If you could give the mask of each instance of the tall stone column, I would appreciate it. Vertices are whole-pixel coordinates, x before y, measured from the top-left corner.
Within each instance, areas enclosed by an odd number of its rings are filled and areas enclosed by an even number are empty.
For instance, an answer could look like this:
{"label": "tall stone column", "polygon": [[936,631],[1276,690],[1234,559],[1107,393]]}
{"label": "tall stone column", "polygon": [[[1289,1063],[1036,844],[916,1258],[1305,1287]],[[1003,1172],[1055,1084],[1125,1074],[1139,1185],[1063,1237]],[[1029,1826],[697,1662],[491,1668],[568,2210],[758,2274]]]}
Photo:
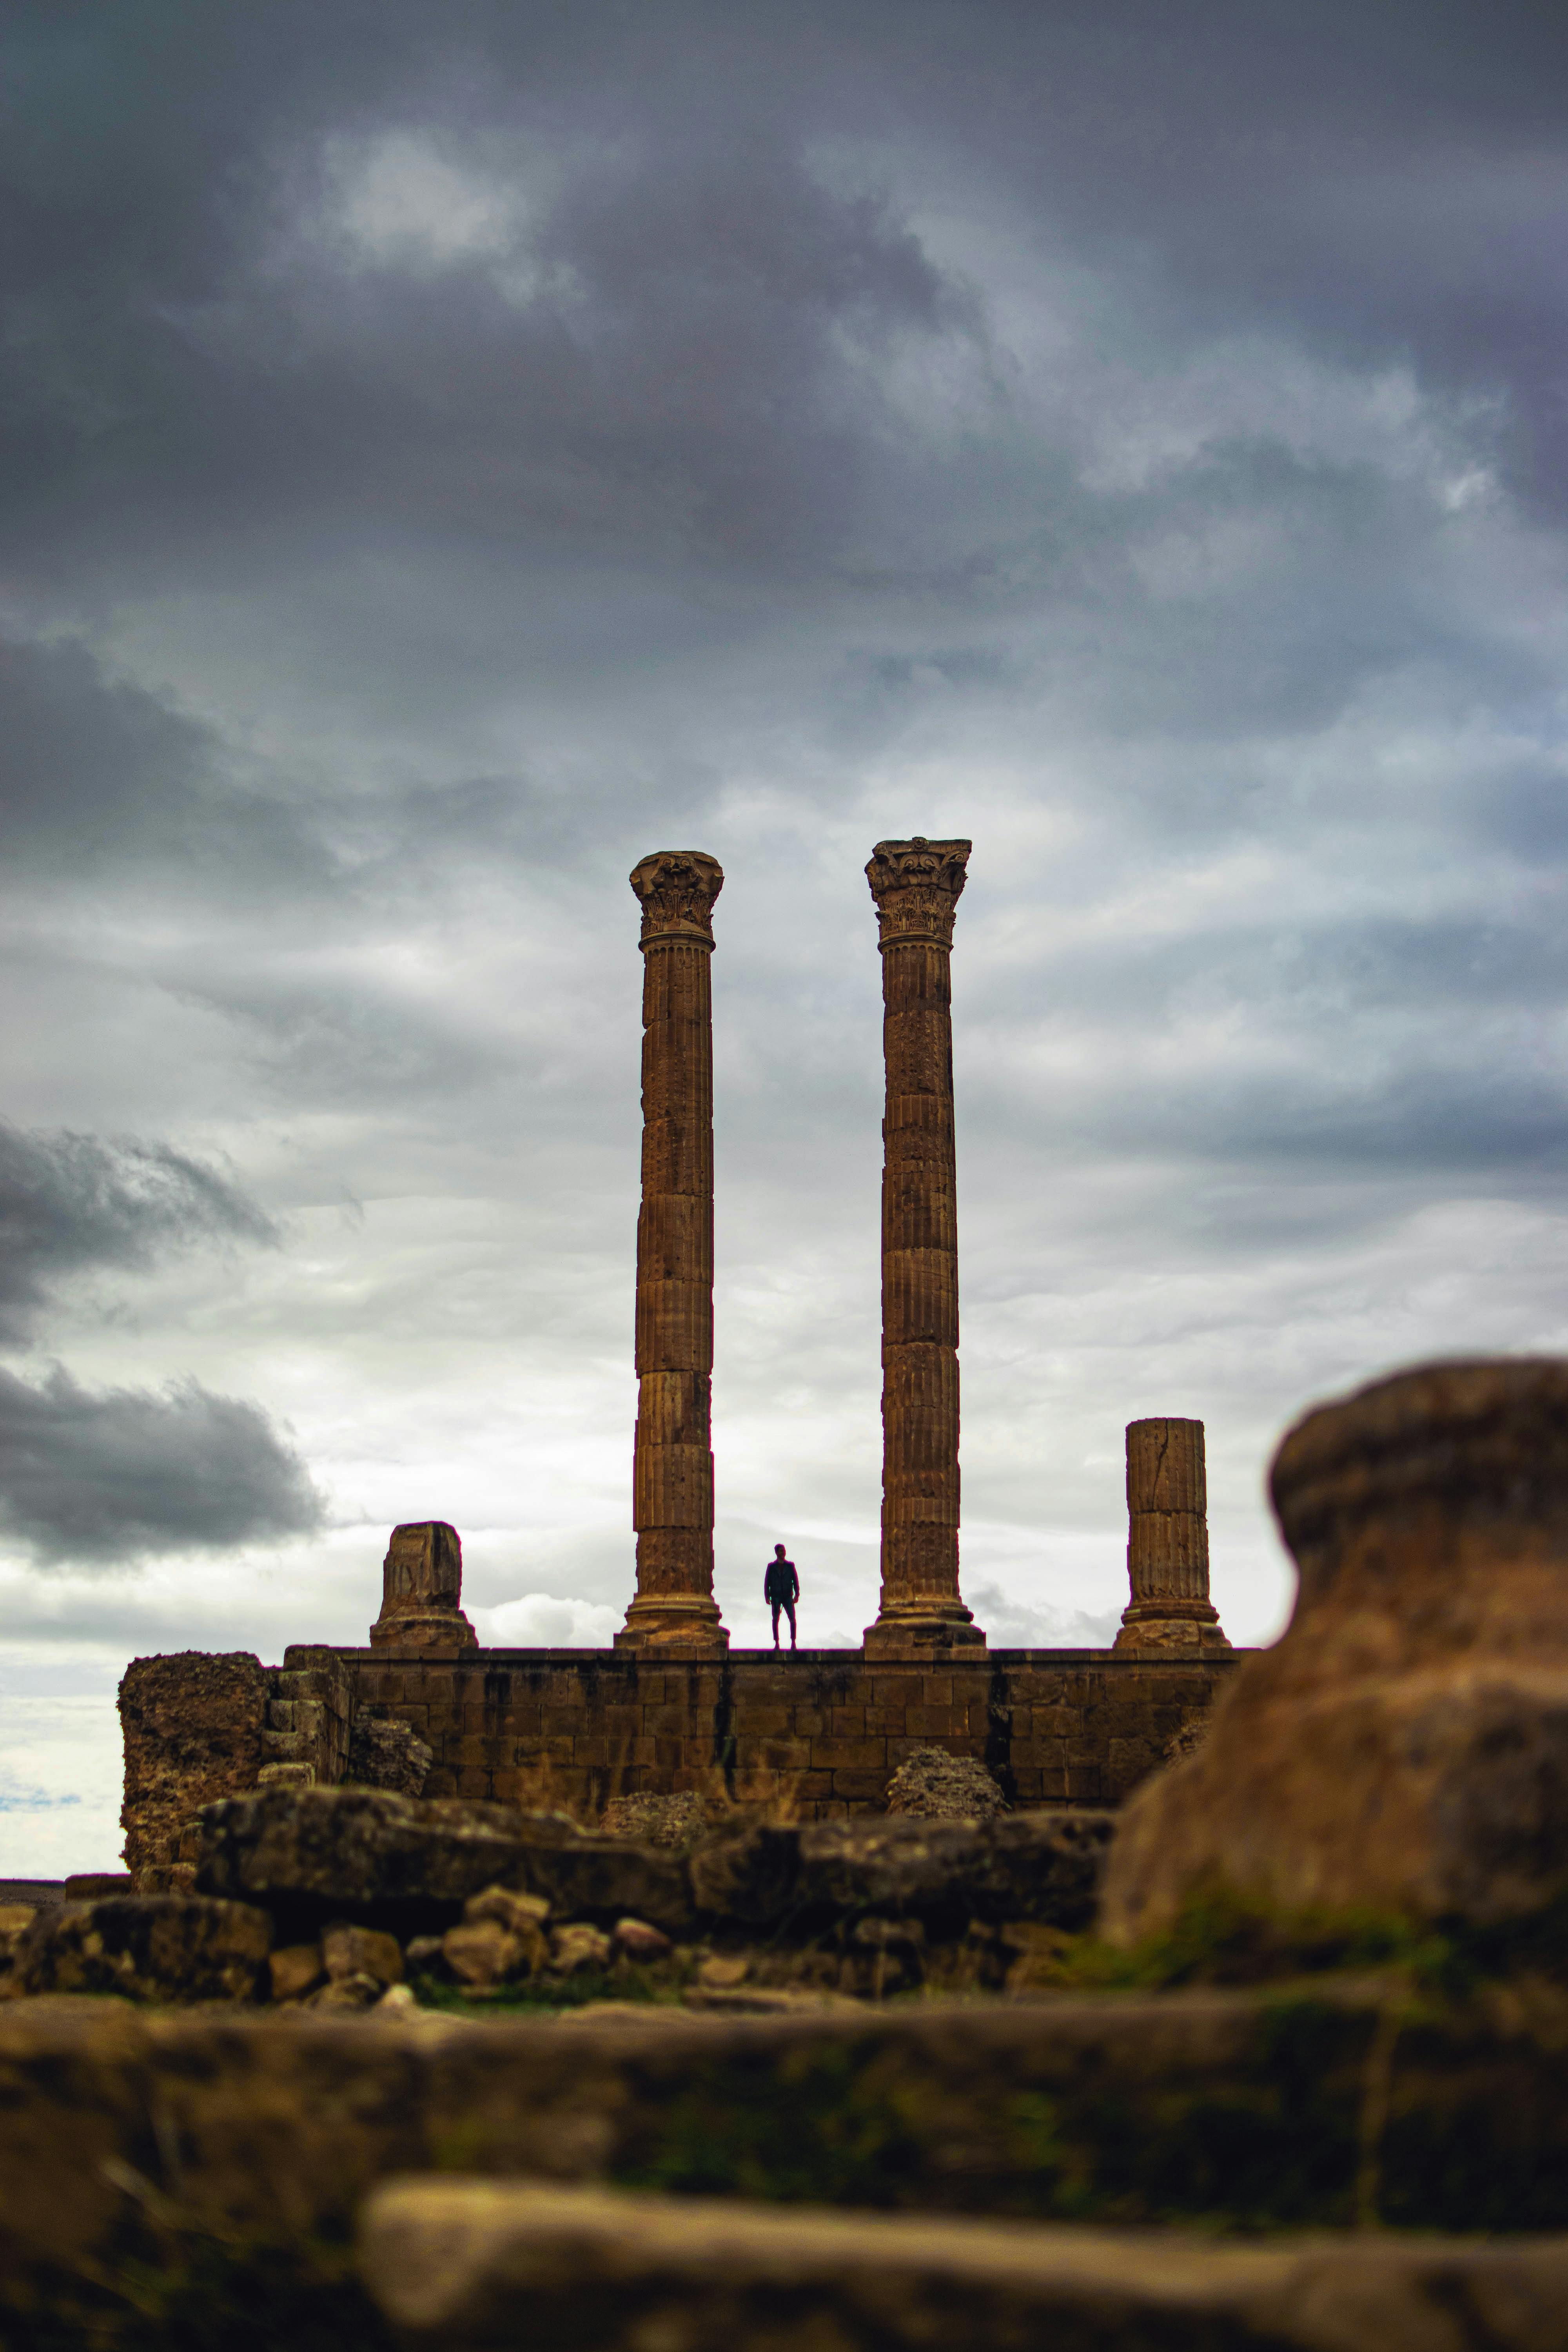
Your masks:
{"label": "tall stone column", "polygon": [[719,862],[702,853],[658,853],[641,859],[629,878],[643,910],[642,1204],[638,1223],[636,1355],[639,1386],[633,1475],[637,1584],[616,1648],[707,1655],[727,1649],[729,1638],[713,1599],[713,1465],[710,1430],[713,1348],[713,1185],[710,963],[713,943],[710,912],[724,880]]}
{"label": "tall stone column", "polygon": [[952,1062],[950,956],[957,897],[963,890],[970,842],[915,840],[879,843],[866,871],[878,910],[883,976],[886,1092],[882,1207],[883,1418],[884,1449],[880,1601],[878,1620],[866,1633],[867,1655],[909,1655],[956,1646],[984,1648],[984,1637],[959,1597],[959,1412],[956,1196]]}
{"label": "tall stone column", "polygon": [[1128,1562],[1131,1595],[1114,1646],[1118,1652],[1152,1651],[1209,1654],[1231,1649],[1210,1600],[1204,1423],[1190,1418],[1151,1418],[1129,1423],[1126,1433],[1127,1495],[1129,1513]]}

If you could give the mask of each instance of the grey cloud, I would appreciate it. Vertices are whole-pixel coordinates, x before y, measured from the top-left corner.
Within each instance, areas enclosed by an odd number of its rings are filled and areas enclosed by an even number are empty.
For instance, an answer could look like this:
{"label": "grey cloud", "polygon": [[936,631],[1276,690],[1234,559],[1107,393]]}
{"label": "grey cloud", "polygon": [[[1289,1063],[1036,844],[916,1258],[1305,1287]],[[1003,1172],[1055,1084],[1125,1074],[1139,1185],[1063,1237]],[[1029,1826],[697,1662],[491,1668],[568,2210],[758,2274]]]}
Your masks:
{"label": "grey cloud", "polygon": [[234,775],[230,756],[216,732],[135,685],[112,679],[80,643],[46,644],[0,640],[0,846],[12,871],[28,868],[77,880],[95,871],[155,865],[178,869],[225,894],[308,885],[328,864],[301,814]]}
{"label": "grey cloud", "polygon": [[321,1525],[324,1507],[300,1459],[255,1403],[210,1392],[193,1381],[174,1385],[161,1393],[128,1389],[89,1392],[58,1367],[38,1386],[0,1371],[0,1526],[42,1560],[120,1563],[151,1553],[190,1551],[306,1534]]}
{"label": "grey cloud", "polygon": [[26,1133],[0,1120],[0,1343],[24,1343],[55,1285],[96,1266],[142,1270],[168,1254],[200,1244],[239,1243],[276,1246],[280,1235],[273,1223],[244,1192],[217,1171],[163,1143],[105,1139],[68,1131]]}

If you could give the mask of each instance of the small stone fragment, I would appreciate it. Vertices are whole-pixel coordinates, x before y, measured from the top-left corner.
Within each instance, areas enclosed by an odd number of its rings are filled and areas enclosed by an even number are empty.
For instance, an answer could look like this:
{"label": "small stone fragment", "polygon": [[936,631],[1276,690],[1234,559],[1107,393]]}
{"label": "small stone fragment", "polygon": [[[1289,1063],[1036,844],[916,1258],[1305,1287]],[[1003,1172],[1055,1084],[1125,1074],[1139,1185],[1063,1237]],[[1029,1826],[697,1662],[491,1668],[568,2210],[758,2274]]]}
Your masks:
{"label": "small stone fragment", "polygon": [[442,1957],[443,1940],[440,1936],[424,1936],[412,1938],[405,1948],[405,1965],[411,1970],[428,1969]]}
{"label": "small stone fragment", "polygon": [[386,1989],[378,1979],[365,1973],[357,1973],[331,1979],[306,1998],[303,2006],[315,2011],[357,2011],[366,2010],[379,2003]]}
{"label": "small stone fragment", "polygon": [[513,1934],[526,1934],[528,1930],[540,1928],[548,1917],[551,1906],[545,1897],[519,1892],[495,1885],[468,1898],[464,1906],[464,1921],[470,1923],[491,1919]]}
{"label": "small stone fragment", "polygon": [[456,1926],[442,1938],[442,1953],[447,1967],[462,1984],[481,1990],[532,1973],[532,1955],[528,1944],[496,1920],[489,1919]]}
{"label": "small stone fragment", "polygon": [[328,1927],[322,1935],[321,1948],[327,1973],[334,1981],[363,1974],[384,1986],[401,1981],[404,1974],[403,1954],[395,1937],[384,1931],[338,1921]]}
{"label": "small stone fragment", "polygon": [[652,1961],[668,1957],[674,1948],[670,1939],[656,1927],[639,1918],[626,1917],[617,1922],[613,1932],[613,1943],[632,1960]]}
{"label": "small stone fragment", "polygon": [[698,1972],[699,1981],[704,1990],[715,1991],[732,1990],[742,1984],[750,1973],[751,1961],[748,1954],[714,1954],[702,1960]]}
{"label": "small stone fragment", "polygon": [[374,2007],[377,2016],[395,2019],[416,2012],[418,2005],[412,1989],[406,1983],[401,1982],[390,1986]]}
{"label": "small stone fragment", "polygon": [[303,1761],[272,1761],[263,1765],[258,1772],[257,1789],[313,1787],[316,1782],[315,1765]]}
{"label": "small stone fragment", "polygon": [[554,1931],[550,1939],[550,1964],[553,1973],[570,1975],[585,1969],[605,1968],[610,1963],[613,1948],[611,1937],[590,1925],[578,1923],[566,1926]]}
{"label": "small stone fragment", "polygon": [[321,1950],[319,1943],[287,1947],[272,1951],[268,1962],[272,2000],[277,2002],[299,2000],[320,1982],[324,1973]]}

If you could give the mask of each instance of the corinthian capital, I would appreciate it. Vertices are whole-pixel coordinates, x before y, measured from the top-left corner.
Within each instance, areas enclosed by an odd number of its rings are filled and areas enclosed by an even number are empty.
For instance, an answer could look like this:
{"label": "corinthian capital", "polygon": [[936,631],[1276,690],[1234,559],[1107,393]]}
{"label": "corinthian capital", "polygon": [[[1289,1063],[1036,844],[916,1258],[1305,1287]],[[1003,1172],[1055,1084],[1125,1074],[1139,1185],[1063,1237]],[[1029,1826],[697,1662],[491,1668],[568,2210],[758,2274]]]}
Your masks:
{"label": "corinthian capital", "polygon": [[906,940],[931,940],[951,946],[957,898],[964,887],[966,864],[973,845],[967,840],[930,841],[919,836],[910,840],[879,842],[865,871],[878,908],[881,946]]}
{"label": "corinthian capital", "polygon": [[711,908],[723,886],[723,872],[716,858],[700,852],[660,852],[643,857],[631,872],[630,884],[643,908],[641,944],[644,948],[663,938],[694,938],[712,946]]}

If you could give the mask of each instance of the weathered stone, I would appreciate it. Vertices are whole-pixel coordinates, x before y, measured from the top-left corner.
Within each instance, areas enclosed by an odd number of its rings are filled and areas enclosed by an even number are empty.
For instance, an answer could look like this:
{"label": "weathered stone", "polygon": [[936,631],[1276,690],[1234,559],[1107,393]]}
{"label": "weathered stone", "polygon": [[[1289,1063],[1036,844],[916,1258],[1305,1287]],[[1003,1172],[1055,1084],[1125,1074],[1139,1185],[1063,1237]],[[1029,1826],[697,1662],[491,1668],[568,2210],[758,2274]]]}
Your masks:
{"label": "weathered stone", "polygon": [[542,1927],[552,1908],[547,1898],[493,1885],[467,1901],[463,1914],[466,1922],[495,1920],[510,1932],[525,1935]]}
{"label": "weathered stone", "polygon": [[327,1926],[320,1942],[327,1974],[334,1980],[364,1974],[384,1987],[402,1980],[404,1973],[403,1953],[396,1937],[384,1931],[341,1920]]}
{"label": "weathered stone", "polygon": [[959,1594],[958,1533],[960,1524],[958,1303],[950,966],[956,899],[964,887],[969,841],[916,839],[879,843],[866,870],[877,908],[883,976],[886,1089],[882,1225],[883,1487],[880,1598],[878,1619],[865,1635],[868,1656],[900,1656],[985,1643]]}
{"label": "weathered stone", "polygon": [[271,1951],[268,1960],[270,1990],[273,2001],[283,2002],[299,2000],[321,1983],[326,1974],[321,1948],[318,1942],[284,1947]]}
{"label": "weathered stone", "polygon": [[570,1975],[591,1969],[601,1969],[608,1966],[613,1956],[612,1938],[586,1922],[564,1925],[552,1931],[550,1937],[550,1968],[554,1974]]}
{"label": "weathered stone", "polygon": [[747,1954],[710,1954],[700,1962],[698,1972],[698,1982],[707,1990],[730,1990],[744,1982],[751,1971],[751,1959]]}
{"label": "weathered stone", "polygon": [[389,1790],[416,1798],[423,1792],[434,1758],[433,1750],[406,1722],[368,1709],[355,1717],[351,1738],[348,1777],[352,1783]]}
{"label": "weathered stone", "polygon": [[245,1903],[173,1895],[118,1897],[92,1904],[67,1904],[39,1911],[18,1940],[14,1958],[14,1988],[21,1993],[111,1992],[146,2002],[252,1999],[265,1989],[264,1973],[272,1938],[268,1913]]}
{"label": "weathered stone", "polygon": [[257,1784],[258,1789],[279,1788],[304,1788],[317,1785],[317,1775],[315,1766],[309,1762],[295,1760],[266,1762],[258,1771]]}
{"label": "weathered stone", "polygon": [[383,1980],[363,1971],[330,1979],[324,1985],[306,1997],[303,2006],[310,2010],[329,2012],[359,2012],[377,2006],[386,1989]]}
{"label": "weathered stone", "polygon": [[1198,1751],[1144,1786],[1124,1815],[1105,1879],[1103,1929],[1121,1943],[1167,1927],[1192,1897],[1220,1890],[1276,1913],[1347,1909],[1488,1924],[1529,1916],[1568,1895],[1568,1363],[1549,1360],[1437,1365],[1394,1376],[1309,1415],[1282,1442],[1271,1477],[1276,1512],[1301,1573],[1296,1612],[1281,1643],[1245,1663]]}
{"label": "weathered stone", "polygon": [[121,1824],[125,1833],[125,1859],[138,1886],[147,1890],[146,1871],[178,1863],[181,1828],[199,1808],[216,1799],[255,1787],[263,1760],[268,1679],[253,1654],[206,1654],[191,1653],[133,1659],[121,1681],[118,1696],[126,1767]]}
{"label": "weathered stone", "polygon": [[[1500,1999],[1458,2011],[1429,2006],[1391,2036],[1385,1986],[1314,1997],[1218,1993],[921,2004],[777,2016],[584,2015],[582,2021],[398,2022],[307,2011],[157,2011],[118,2001],[0,2003],[0,2313],[83,2283],[120,2281],[147,2341],[135,2284],[227,2246],[258,2250],[270,2294],[342,2237],[374,2181],[447,2168],[582,2184],[656,2179],[684,2194],[736,2193],[900,2210],[1321,2229],[1363,2221],[1480,2232],[1568,2229],[1568,2035],[1562,2000]],[[342,2342],[374,2340],[344,2324]]]}
{"label": "weathered stone", "polygon": [[1131,1595],[1114,1645],[1117,1651],[1208,1654],[1230,1649],[1210,1599],[1205,1432],[1202,1421],[1176,1417],[1134,1421],[1126,1429],[1126,1481],[1129,1518],[1128,1564]]}
{"label": "weathered stone", "polygon": [[601,1833],[615,1840],[643,1845],[688,1849],[706,1832],[709,1825],[708,1810],[701,1795],[694,1790],[666,1794],[647,1793],[618,1796],[606,1806],[600,1823]]}
{"label": "weathered stone", "polygon": [[633,1470],[633,1521],[637,1535],[637,1591],[616,1647],[676,1654],[718,1654],[729,1646],[713,1596],[713,1470],[710,1425],[713,1272],[711,1001],[712,909],[724,880],[721,866],[706,853],[665,851],[640,859],[629,879],[642,909],[643,999],[643,1194],[637,1237],[636,1360],[639,1387]]}
{"label": "weathered stone", "polygon": [[1558,2352],[1568,2291],[1568,2240],[1500,2246],[1339,2240],[1216,2247],[1121,2232],[795,2210],[522,2184],[423,2179],[382,2186],[366,2205],[360,2233],[362,2275],[406,2347],[494,2352],[517,2344],[519,2311],[541,2352],[592,2341],[599,2352],[645,2352],[649,2343],[710,2352],[761,2341],[784,2352],[891,2352],[957,2342],[983,2352],[1031,2344],[1069,2344],[1079,2352]]}
{"label": "weathered stone", "polygon": [[462,1567],[460,1540],[455,1528],[444,1522],[402,1524],[393,1529],[384,1564],[384,1594],[381,1615],[370,1630],[371,1646],[429,1652],[477,1647],[477,1635],[460,1607]]}
{"label": "weathered stone", "polygon": [[674,1948],[670,1938],[647,1921],[626,1916],[616,1923],[613,1934],[614,1944],[635,1962],[652,1962],[668,1957]]}
{"label": "weathered stone", "polygon": [[587,1839],[574,1844],[529,1849],[517,1883],[548,1898],[555,1918],[580,1918],[606,1927],[628,1914],[646,1918],[677,1938],[689,1932],[694,1921],[694,1909],[686,1861],[675,1853]]}
{"label": "weathered stone", "polygon": [[887,1813],[940,1819],[988,1818],[1006,1810],[1005,1800],[993,1777],[979,1761],[931,1747],[916,1748],[888,1782]]}
{"label": "weathered stone", "polygon": [[812,1823],[797,1828],[760,1825],[699,1849],[689,1863],[694,1898],[708,1914],[752,1927],[816,1933],[830,1921],[868,1914],[914,1914],[954,1935],[972,1919],[1041,1918],[1068,1929],[1087,1927],[1093,1916],[1100,1872],[1114,1815],[1074,1811],[933,1821],[912,1817]]}
{"label": "weathered stone", "polygon": [[453,1801],[412,1800],[386,1791],[313,1789],[260,1791],[211,1807],[204,1813],[199,1880],[203,1892],[265,1904],[283,1919],[342,1916],[381,1916],[388,1926],[439,1924],[458,1911],[468,1896],[492,1885],[512,1883],[528,1891],[531,1875],[566,1832],[556,1818],[531,1819],[501,1807]]}
{"label": "weathered stone", "polygon": [[67,1902],[92,1901],[131,1895],[135,1891],[132,1874],[127,1873],[91,1873],[71,1874],[64,1882],[62,1899]]}
{"label": "weathered stone", "polygon": [[495,1918],[462,1922],[447,1931],[442,1941],[442,1955],[447,1969],[464,1985],[482,1989],[531,1974],[543,1952],[543,1939],[536,1928],[528,1936],[514,1933]]}

